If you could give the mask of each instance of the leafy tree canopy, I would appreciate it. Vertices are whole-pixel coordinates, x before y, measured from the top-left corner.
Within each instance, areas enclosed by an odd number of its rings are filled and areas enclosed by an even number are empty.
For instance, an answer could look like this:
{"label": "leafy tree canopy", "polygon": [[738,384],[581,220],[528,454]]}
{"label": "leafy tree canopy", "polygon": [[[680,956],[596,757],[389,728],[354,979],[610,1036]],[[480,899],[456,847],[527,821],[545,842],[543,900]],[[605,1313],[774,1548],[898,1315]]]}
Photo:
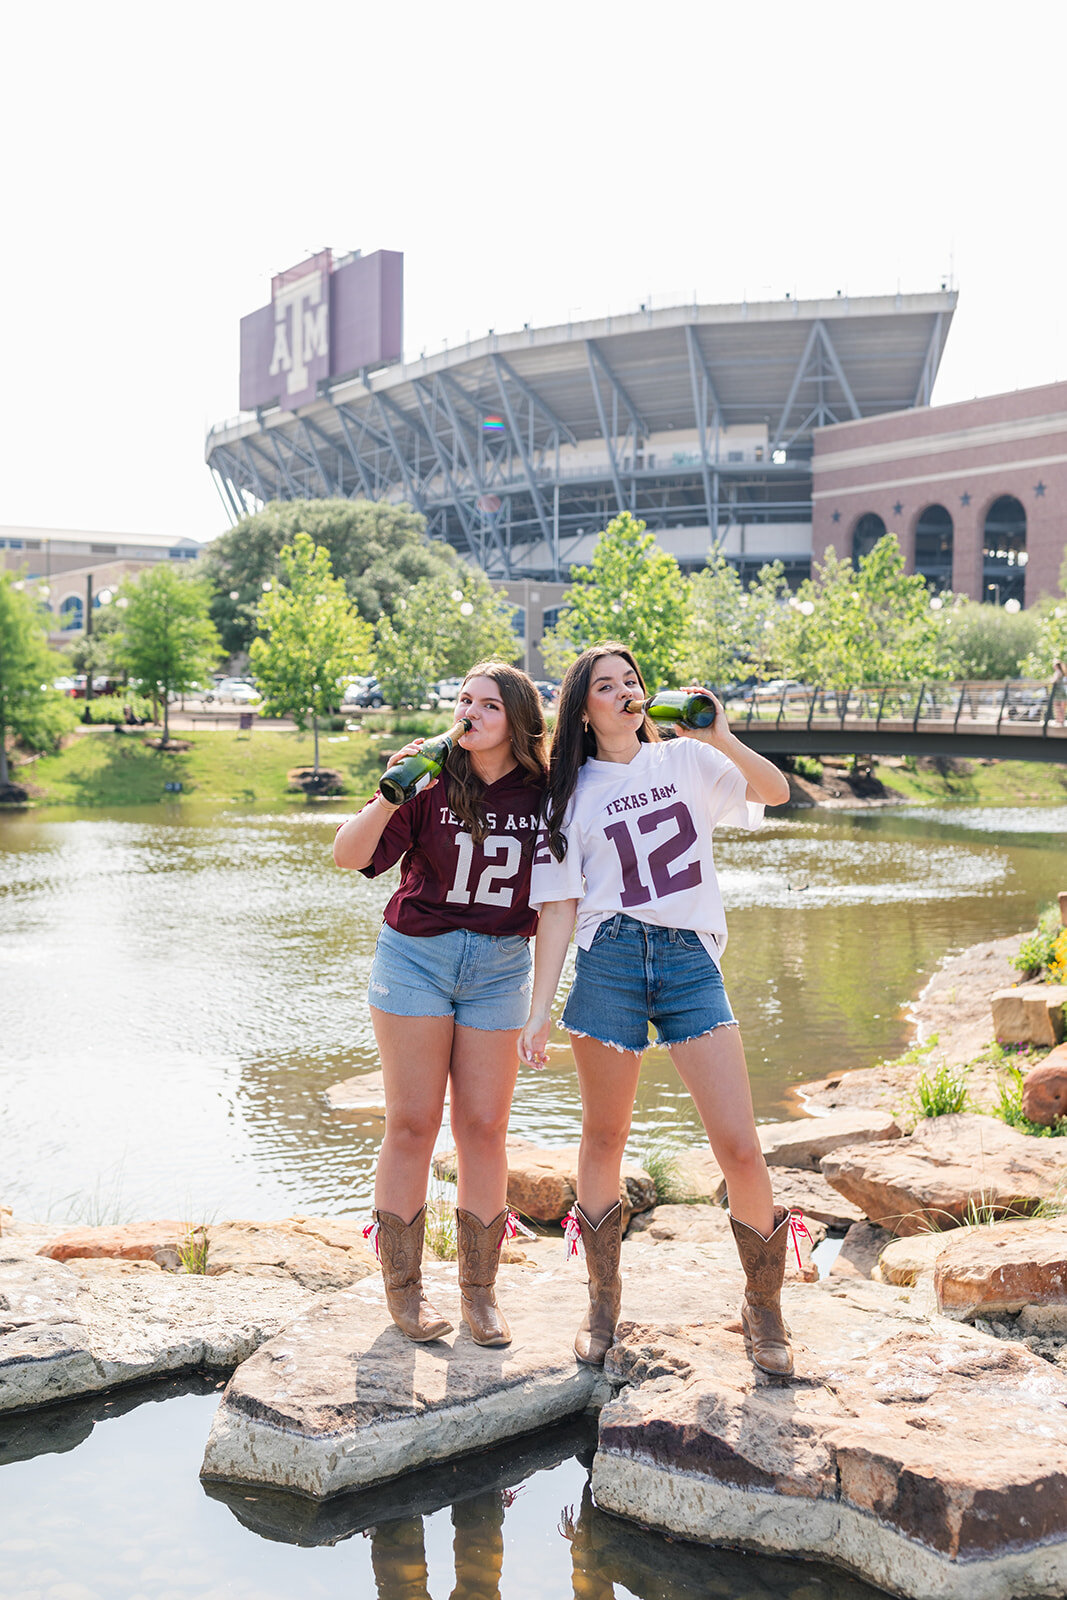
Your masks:
{"label": "leafy tree canopy", "polygon": [[332,574],[328,550],[315,544],[309,533],[300,532],[279,553],[281,580],[264,593],[256,612],[261,634],[251,645],[251,660],[268,715],[290,715],[302,731],[310,718],[315,732],[314,767],[318,770],[318,717],[338,704],[340,679],[364,670],[369,664],[374,630],[352,608],[343,582]]}
{"label": "leafy tree canopy", "polygon": [[160,564],[147,569],[123,584],[116,602],[123,614],[121,643],[115,655],[125,669],[143,684],[145,692],[162,701],[164,712],[163,742],[169,738],[169,696],[190,690],[210,677],[220,654],[220,639],[209,614],[212,593],[205,575],[177,571],[169,565]]}
{"label": "leafy tree canopy", "polygon": [[1051,677],[1056,660],[1067,663],[1067,599],[1043,601],[1031,614],[1035,622],[1034,639],[1028,654],[1021,664],[1021,672],[1030,677]]}
{"label": "leafy tree canopy", "polygon": [[695,680],[716,689],[754,674],[761,677],[772,675],[770,668],[777,665],[778,635],[783,603],[788,590],[781,563],[766,565],[745,592],[737,569],[719,552],[715,553],[702,571],[694,575],[690,585],[692,612],[684,647],[686,670]]}
{"label": "leafy tree canopy", "polygon": [[406,505],[334,498],[271,503],[216,539],[205,552],[201,564],[213,583],[212,617],[221,635],[225,651],[232,655],[250,648],[264,585],[279,575],[280,552],[302,531],[327,552],[334,577],[344,583],[348,595],[362,617],[371,623],[394,610],[397,598],[416,582],[461,567],[451,546],[425,541],[425,519]]}
{"label": "leafy tree canopy", "polygon": [[12,734],[33,750],[53,748],[62,734],[74,725],[76,717],[71,701],[50,687],[60,668],[60,662],[49,649],[47,638],[47,617],[35,599],[19,587],[13,573],[0,572],[0,786],[9,782],[7,736]]}
{"label": "leafy tree canopy", "polygon": [[1024,670],[1023,663],[1035,648],[1038,634],[1038,620],[1033,612],[1021,611],[1014,613],[995,605],[976,602],[959,597],[944,613],[944,651],[948,675],[960,679],[999,679],[1019,676]]}
{"label": "leafy tree canopy", "polygon": [[783,608],[777,643],[783,673],[833,690],[867,684],[917,681],[944,675],[945,665],[939,609],[931,607],[931,597],[921,574],[907,574],[896,535],[886,534],[859,563],[858,570],[828,549],[825,560]]}
{"label": "leafy tree canopy", "polygon": [[461,675],[480,659],[494,658],[513,663],[520,653],[512,623],[516,608],[492,590],[482,571],[464,566],[458,575],[443,575],[418,583],[401,596],[391,617],[383,617],[379,624],[376,657],[377,671],[386,699],[395,705],[419,705],[426,696],[430,684],[440,678]]}
{"label": "leafy tree canopy", "polygon": [[541,648],[548,671],[560,676],[583,649],[602,641],[619,639],[631,648],[650,686],[672,685],[683,675],[682,651],[690,614],[689,586],[673,557],[658,549],[644,522],[623,511],[598,538],[591,567],[571,567],[572,585],[555,628],[546,632]]}

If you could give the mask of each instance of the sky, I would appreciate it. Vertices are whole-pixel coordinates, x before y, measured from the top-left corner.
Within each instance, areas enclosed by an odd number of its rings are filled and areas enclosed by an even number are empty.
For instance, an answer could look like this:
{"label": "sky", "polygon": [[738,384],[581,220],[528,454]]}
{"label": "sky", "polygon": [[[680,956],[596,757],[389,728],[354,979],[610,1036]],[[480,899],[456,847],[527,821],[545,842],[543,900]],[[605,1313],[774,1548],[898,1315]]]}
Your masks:
{"label": "sky", "polygon": [[213,537],[229,525],[203,457],[207,427],[237,413],[239,317],[270,300],[270,276],[319,249],[405,252],[405,353],[413,357],[464,337],[691,298],[706,302],[930,291],[951,278],[961,295],[933,399],[937,404],[1067,378],[1067,321],[1056,285],[1067,242],[1063,187],[1062,83],[1067,7],[1047,0],[789,4],[670,0],[654,7],[583,0],[472,4],[187,0],[184,5],[47,0],[4,10],[6,81],[0,106],[4,379],[0,416],[0,524]]}

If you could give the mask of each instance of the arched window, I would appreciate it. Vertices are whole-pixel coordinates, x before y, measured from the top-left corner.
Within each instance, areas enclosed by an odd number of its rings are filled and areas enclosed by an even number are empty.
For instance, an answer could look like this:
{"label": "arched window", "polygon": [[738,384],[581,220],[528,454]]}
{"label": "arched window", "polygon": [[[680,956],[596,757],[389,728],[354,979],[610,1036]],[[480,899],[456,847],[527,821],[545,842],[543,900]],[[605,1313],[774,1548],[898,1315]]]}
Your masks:
{"label": "arched window", "polygon": [[931,590],[935,592],[950,589],[952,580],[954,527],[951,515],[943,505],[935,503],[926,507],[918,519],[915,532],[915,571],[923,576]]}
{"label": "arched window", "polygon": [[860,517],[853,530],[852,543],[852,565],[858,567],[860,560],[868,554],[886,533],[886,526],[884,521],[879,515],[869,512]]}
{"label": "arched window", "polygon": [[1026,547],[1026,515],[1024,507],[1015,496],[1007,495],[998,498],[990,507],[985,517],[983,540],[983,600],[1002,606],[1010,599],[1025,604],[1025,570],[1028,558]]}
{"label": "arched window", "polygon": [[83,625],[83,602],[80,596],[72,595],[66,597],[61,603],[59,612],[61,630],[68,631],[81,629]]}

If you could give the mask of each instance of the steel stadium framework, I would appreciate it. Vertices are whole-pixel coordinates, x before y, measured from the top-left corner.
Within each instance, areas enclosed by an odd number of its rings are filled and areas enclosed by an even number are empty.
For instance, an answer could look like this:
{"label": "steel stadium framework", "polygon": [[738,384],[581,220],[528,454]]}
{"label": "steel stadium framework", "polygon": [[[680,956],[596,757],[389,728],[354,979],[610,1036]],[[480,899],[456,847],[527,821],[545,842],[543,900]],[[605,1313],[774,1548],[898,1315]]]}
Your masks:
{"label": "steel stadium framework", "polygon": [[236,521],[269,500],[332,496],[408,501],[426,517],[428,537],[447,541],[494,579],[566,580],[572,562],[587,559],[597,532],[622,509],[641,517],[687,570],[702,566],[715,547],[746,568],[779,556],[798,576],[810,563],[812,435],[822,425],[928,404],[956,304],[954,289],[927,294],[648,309],[624,316],[485,337],[435,355],[320,384],[317,398],[294,412],[272,407],[214,426],[205,453],[231,520]]}

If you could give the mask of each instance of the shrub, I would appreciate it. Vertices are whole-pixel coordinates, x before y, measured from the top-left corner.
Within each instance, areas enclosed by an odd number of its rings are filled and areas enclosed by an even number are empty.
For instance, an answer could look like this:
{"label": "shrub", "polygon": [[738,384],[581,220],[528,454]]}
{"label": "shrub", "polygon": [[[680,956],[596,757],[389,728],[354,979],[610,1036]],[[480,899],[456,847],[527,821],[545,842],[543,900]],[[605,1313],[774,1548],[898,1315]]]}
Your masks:
{"label": "shrub", "polygon": [[921,1073],[917,1079],[911,1101],[912,1108],[919,1116],[929,1118],[958,1113],[968,1109],[968,1096],[964,1074],[953,1069],[944,1061],[931,1073]]}
{"label": "shrub", "polygon": [[803,755],[799,755],[793,758],[794,771],[799,775],[813,782],[820,782],[823,775],[823,764],[818,758]]}
{"label": "shrub", "polygon": [[[140,695],[131,692],[127,694],[117,694],[94,696],[88,703],[89,721],[94,724],[112,724],[120,725],[125,722],[125,711],[128,706],[138,719],[152,720],[152,707],[150,701]],[[77,703],[84,713],[85,701]]]}
{"label": "shrub", "polygon": [[1023,940],[1018,953],[1012,960],[1012,965],[1028,978],[1047,973],[1051,981],[1067,982],[1067,930],[1063,927],[1057,905],[1044,908],[1039,917],[1036,929]]}

